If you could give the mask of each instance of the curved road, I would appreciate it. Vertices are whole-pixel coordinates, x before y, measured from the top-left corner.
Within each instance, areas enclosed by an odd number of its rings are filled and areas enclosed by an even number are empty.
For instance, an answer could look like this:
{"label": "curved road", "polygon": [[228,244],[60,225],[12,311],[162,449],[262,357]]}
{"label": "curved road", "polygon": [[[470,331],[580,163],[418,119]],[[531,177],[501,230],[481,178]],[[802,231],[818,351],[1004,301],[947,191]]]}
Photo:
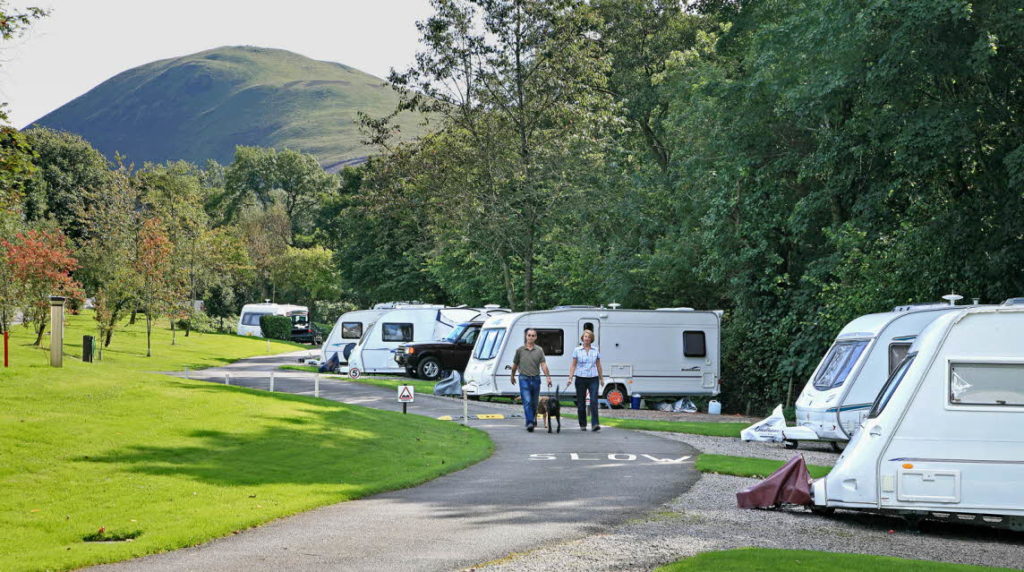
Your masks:
{"label": "curved road", "polygon": [[[450,570],[468,567],[546,544],[599,532],[609,525],[637,516],[685,492],[698,479],[693,465],[697,452],[685,443],[607,427],[597,433],[579,431],[574,411],[563,410],[562,434],[525,431],[522,418],[471,420],[470,425],[488,432],[495,445],[495,454],[481,463],[419,486],[316,509],[196,547],[97,568],[116,570],[284,570],[307,569],[376,570]],[[225,372],[231,375],[231,384],[268,389],[269,372],[283,364],[295,364],[295,354],[248,359],[228,366],[191,373],[189,377],[223,383]],[[320,397],[380,409],[401,411],[393,390],[321,377]],[[462,401],[418,394],[408,413],[437,417],[448,415],[461,419]],[[275,391],[313,394],[313,373],[275,371]],[[508,412],[485,403],[470,402],[470,415]]]}

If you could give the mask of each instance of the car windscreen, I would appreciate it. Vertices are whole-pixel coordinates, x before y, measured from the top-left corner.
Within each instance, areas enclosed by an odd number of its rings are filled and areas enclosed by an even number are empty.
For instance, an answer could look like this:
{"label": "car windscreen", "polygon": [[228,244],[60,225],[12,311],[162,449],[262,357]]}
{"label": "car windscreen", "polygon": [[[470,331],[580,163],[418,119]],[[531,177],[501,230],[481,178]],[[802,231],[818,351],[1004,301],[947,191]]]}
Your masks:
{"label": "car windscreen", "polygon": [[481,360],[489,360],[494,358],[497,354],[499,350],[506,331],[505,328],[486,328],[481,333],[475,346],[474,357]]}
{"label": "car windscreen", "polygon": [[462,335],[468,326],[467,324],[460,324],[455,327],[442,341],[452,343],[456,343]]}
{"label": "car windscreen", "polygon": [[837,341],[829,351],[818,370],[813,382],[815,389],[822,391],[842,386],[863,353],[870,340]]}

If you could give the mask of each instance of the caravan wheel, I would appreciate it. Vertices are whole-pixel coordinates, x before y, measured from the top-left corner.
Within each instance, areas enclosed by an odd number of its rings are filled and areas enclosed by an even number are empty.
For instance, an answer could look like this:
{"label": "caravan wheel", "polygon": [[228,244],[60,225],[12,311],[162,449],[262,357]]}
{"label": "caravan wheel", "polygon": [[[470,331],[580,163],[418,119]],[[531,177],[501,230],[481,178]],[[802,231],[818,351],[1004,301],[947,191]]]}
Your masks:
{"label": "caravan wheel", "polygon": [[626,402],[628,397],[625,389],[620,385],[610,385],[605,392],[604,397],[608,403],[609,407],[616,409],[622,408]]}

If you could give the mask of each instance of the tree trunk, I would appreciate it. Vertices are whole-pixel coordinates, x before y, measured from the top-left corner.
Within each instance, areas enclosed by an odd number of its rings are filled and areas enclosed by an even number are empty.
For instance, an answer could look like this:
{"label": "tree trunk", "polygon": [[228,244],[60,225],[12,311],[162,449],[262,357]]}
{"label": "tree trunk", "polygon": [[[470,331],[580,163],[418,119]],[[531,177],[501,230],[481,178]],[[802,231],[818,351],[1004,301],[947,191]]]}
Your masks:
{"label": "tree trunk", "polygon": [[147,352],[146,357],[151,357],[151,322],[150,313],[147,309],[146,316],[146,322],[147,344]]}
{"label": "tree trunk", "polygon": [[173,317],[171,317],[170,320],[170,326],[172,334],[172,346],[176,345],[176,332],[175,321]]}
{"label": "tree trunk", "polygon": [[41,343],[42,338],[46,329],[46,320],[39,320],[38,324],[36,327],[37,336],[35,341],[33,345],[39,347]]}
{"label": "tree trunk", "polygon": [[133,326],[136,322],[137,314],[137,310],[133,309],[131,313],[129,324]]}

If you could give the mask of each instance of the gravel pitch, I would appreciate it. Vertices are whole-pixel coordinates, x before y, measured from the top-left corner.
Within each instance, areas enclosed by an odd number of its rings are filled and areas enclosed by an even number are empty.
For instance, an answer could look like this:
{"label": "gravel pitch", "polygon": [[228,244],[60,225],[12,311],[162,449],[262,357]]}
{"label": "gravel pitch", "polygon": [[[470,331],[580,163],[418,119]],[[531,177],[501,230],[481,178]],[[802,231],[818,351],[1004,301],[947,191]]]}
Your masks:
{"label": "gravel pitch", "polygon": [[[688,492],[643,518],[612,527],[598,534],[546,546],[478,567],[490,571],[606,570],[623,571],[650,570],[660,565],[703,552],[743,547],[781,548],[882,555],[906,558],[1024,569],[1024,533],[1020,533],[942,523],[924,523],[920,533],[901,519],[841,510],[830,516],[819,516],[799,508],[780,510],[750,510],[737,508],[735,493],[759,481],[752,479],[706,473]],[[787,460],[797,453],[778,444],[744,443],[735,439],[658,432],[664,438],[681,440],[707,453]],[[809,464],[832,465],[837,455],[826,445],[801,443],[799,451]]]}

